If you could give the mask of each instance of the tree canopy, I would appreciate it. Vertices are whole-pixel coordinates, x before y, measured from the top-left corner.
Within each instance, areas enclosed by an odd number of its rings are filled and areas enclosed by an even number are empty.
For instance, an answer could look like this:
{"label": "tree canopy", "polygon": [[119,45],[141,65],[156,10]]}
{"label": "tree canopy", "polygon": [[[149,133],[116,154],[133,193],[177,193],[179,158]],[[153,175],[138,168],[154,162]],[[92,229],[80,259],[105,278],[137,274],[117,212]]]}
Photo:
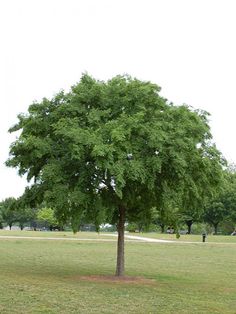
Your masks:
{"label": "tree canopy", "polygon": [[214,197],[210,198],[206,204],[203,216],[204,221],[214,227],[214,233],[217,234],[218,230],[218,225],[224,221],[224,222],[228,221],[228,223],[232,222],[234,225],[236,222],[236,175],[235,171],[231,171],[230,167],[224,170],[224,179],[218,193],[215,194]]}
{"label": "tree canopy", "polygon": [[17,124],[11,128],[10,132],[22,130],[19,138],[11,145],[8,166],[17,167],[20,175],[26,174],[29,181],[33,182],[30,188],[26,188],[25,199],[32,203],[39,203],[43,201],[55,209],[56,217],[62,222],[71,220],[75,229],[78,225],[80,217],[86,217],[98,226],[105,221],[117,224],[118,236],[117,266],[116,275],[124,275],[124,222],[151,214],[153,207],[164,210],[171,202],[178,206],[188,206],[189,202],[199,204],[207,193],[212,193],[221,180],[221,169],[222,159],[220,153],[210,141],[211,137],[207,112],[194,110],[185,105],[175,106],[159,95],[160,88],[155,84],[134,79],[128,76],[118,76],[106,82],[96,80],[84,73],[79,83],[75,84],[68,93],[61,91],[51,99],[44,99],[29,106],[28,113],[19,115]]}
{"label": "tree canopy", "polygon": [[0,209],[2,221],[6,222],[8,225],[11,230],[11,228],[14,222],[16,222],[17,218],[16,217],[16,210],[15,212],[16,206],[16,199],[12,197],[8,197],[10,198],[7,198],[0,203]]}
{"label": "tree canopy", "polygon": [[39,222],[44,224],[44,227],[49,227],[50,230],[54,229],[53,228],[53,227],[58,226],[58,222],[56,218],[55,217],[54,212],[52,208],[43,207],[42,209],[41,207],[37,213],[37,219]]}

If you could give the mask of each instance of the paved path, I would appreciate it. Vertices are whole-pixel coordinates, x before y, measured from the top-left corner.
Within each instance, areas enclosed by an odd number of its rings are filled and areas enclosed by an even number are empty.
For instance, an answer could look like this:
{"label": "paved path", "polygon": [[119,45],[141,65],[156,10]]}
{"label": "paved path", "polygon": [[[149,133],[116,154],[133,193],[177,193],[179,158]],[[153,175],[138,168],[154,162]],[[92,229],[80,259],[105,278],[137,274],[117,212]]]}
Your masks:
{"label": "paved path", "polygon": [[157,243],[191,243],[189,244],[193,243],[195,244],[196,243],[202,243],[200,242],[188,241],[172,240],[168,240],[158,239],[143,237],[136,236],[126,235],[126,238],[131,239],[138,239],[136,240],[140,239],[141,241],[141,239],[146,242]]}
{"label": "paved path", "polygon": [[[76,241],[105,242],[115,242],[118,240],[114,239],[94,238],[85,238],[57,237],[42,237],[34,236],[36,237],[28,236],[9,236],[5,235],[7,236],[0,236],[0,240],[3,239],[21,239],[42,240],[53,240],[72,241]],[[167,240],[150,238],[138,236],[129,235],[125,234],[126,242],[134,242],[138,243],[142,242],[155,243],[163,243],[184,244],[202,244],[204,243],[200,241],[198,242],[191,241],[171,240]],[[205,242],[204,245],[211,244],[215,244],[222,245],[220,244],[229,245],[236,245],[236,241],[235,243],[229,242]],[[101,236],[116,237],[117,239],[117,234],[101,234]]]}
{"label": "paved path", "polygon": [[[140,241],[140,242],[159,243],[164,243],[183,244],[201,244],[205,245],[210,244],[218,244],[218,245],[222,244],[236,245],[236,242],[207,242],[207,240],[204,244],[202,241],[190,241],[172,240],[165,240],[161,239],[149,238],[146,237],[129,235],[125,234],[125,238],[131,239],[135,239]],[[117,237],[117,234],[101,234],[104,236],[113,236]],[[126,241],[128,241],[127,239]]]}
{"label": "paved path", "polygon": [[[92,238],[81,238],[59,237],[42,237],[34,236],[36,237],[30,236],[0,236],[0,239],[22,239],[39,240],[53,240],[78,241],[89,241],[94,242],[92,241],[109,242],[115,242],[118,240],[114,239]],[[131,240],[126,240],[129,242],[140,242],[135,239],[129,239]],[[143,240],[142,242],[144,242]]]}
{"label": "paved path", "polygon": [[[176,241],[168,240],[156,239],[144,237],[129,235],[125,234],[125,238],[128,239],[138,240],[142,242],[160,243],[172,243]],[[117,234],[101,234],[104,236],[112,236],[117,237]]]}
{"label": "paved path", "polygon": [[[0,239],[25,239],[44,240],[60,240],[79,241],[99,241],[110,242],[114,242],[118,241],[116,239],[90,238],[83,238],[57,237],[42,237],[34,236],[36,237],[30,236],[10,236],[6,235],[8,236],[0,236]],[[125,235],[126,242],[141,242],[160,243],[174,243],[178,241],[156,239],[144,237],[129,235]],[[101,236],[116,237],[117,239],[117,234],[101,234]],[[195,242],[187,242],[189,243],[197,243]],[[183,241],[182,241],[183,243],[187,243]],[[180,241],[177,242],[180,243]]]}

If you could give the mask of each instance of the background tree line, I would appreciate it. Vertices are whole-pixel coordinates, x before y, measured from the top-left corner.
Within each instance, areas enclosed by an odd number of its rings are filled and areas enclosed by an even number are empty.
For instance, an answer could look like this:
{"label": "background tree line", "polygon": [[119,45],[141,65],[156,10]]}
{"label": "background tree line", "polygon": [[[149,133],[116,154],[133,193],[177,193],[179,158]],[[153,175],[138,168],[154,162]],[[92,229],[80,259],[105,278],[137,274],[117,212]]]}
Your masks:
{"label": "background tree line", "polygon": [[[126,230],[136,232],[154,231],[159,232],[168,232],[172,231],[177,233],[182,230],[188,234],[193,233],[201,233],[204,228],[215,234],[221,233],[230,235],[235,228],[236,222],[236,174],[234,168],[231,166],[226,169],[222,170],[223,176],[222,186],[220,186],[217,192],[211,197],[207,198],[205,204],[198,208],[179,208],[176,206],[159,209],[154,206],[148,215],[142,214],[129,222],[126,227]],[[38,208],[31,208],[23,204],[22,199],[7,198],[0,203],[0,229],[7,226],[11,229],[12,225],[19,226],[22,231],[25,226],[34,230],[46,229],[49,230],[62,230],[65,228],[72,231],[72,226],[69,221],[63,225],[60,224],[53,209],[45,205]],[[78,227],[78,230],[96,230],[95,225],[84,217]],[[115,230],[115,226],[107,227],[102,230]]]}
{"label": "background tree line", "polygon": [[59,224],[55,216],[53,209],[46,207],[36,208],[32,208],[25,206],[18,200],[12,197],[7,198],[0,203],[0,227],[3,228],[4,226],[9,228],[11,231],[12,226],[19,226],[22,231],[26,227],[30,228],[33,230],[41,229],[44,228],[50,230],[56,229],[60,229]]}

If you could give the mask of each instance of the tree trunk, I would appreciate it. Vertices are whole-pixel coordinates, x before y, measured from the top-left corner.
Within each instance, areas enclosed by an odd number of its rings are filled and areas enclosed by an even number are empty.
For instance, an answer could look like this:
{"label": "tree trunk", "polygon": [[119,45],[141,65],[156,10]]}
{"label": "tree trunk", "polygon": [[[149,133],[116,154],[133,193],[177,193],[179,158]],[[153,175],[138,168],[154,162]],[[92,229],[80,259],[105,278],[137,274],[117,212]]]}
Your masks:
{"label": "tree trunk", "polygon": [[164,224],[160,224],[161,229],[161,233],[164,233],[165,231],[165,225]]}
{"label": "tree trunk", "polygon": [[191,227],[193,223],[193,221],[191,220],[187,221],[186,222],[188,229],[188,234],[191,234]]}
{"label": "tree trunk", "polygon": [[12,224],[9,224],[9,228],[11,231],[12,225]]}
{"label": "tree trunk", "polygon": [[119,210],[119,219],[117,227],[118,234],[117,251],[117,259],[116,272],[116,276],[123,276],[124,274],[124,238],[125,220],[125,209],[122,207],[120,207]]}
{"label": "tree trunk", "polygon": [[217,235],[218,231],[218,223],[213,225],[214,227],[214,234]]}
{"label": "tree trunk", "polygon": [[142,228],[143,228],[142,224],[138,224],[138,230],[140,234],[142,232]]}

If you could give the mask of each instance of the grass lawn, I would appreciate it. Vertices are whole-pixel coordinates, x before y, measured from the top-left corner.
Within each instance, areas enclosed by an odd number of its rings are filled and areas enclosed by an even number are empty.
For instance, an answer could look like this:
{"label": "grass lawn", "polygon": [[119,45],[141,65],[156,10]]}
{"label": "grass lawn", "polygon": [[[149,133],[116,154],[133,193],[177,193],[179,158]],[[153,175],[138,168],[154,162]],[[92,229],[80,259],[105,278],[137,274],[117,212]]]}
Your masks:
{"label": "grass lawn", "polygon": [[68,238],[89,239],[106,239],[110,236],[106,235],[105,236],[101,233],[91,232],[79,232],[75,234],[73,232],[63,231],[58,232],[56,231],[50,232],[52,231],[32,231],[8,230],[0,230],[0,236],[22,236],[27,237],[25,236],[32,237],[43,237],[48,238],[46,237],[61,238]]}
{"label": "grass lawn", "polygon": [[[98,235],[79,232],[78,236],[91,239],[87,241],[76,241],[16,239],[0,239],[0,314],[21,313],[138,313],[142,314],[151,313],[194,313],[198,314],[211,313],[236,313],[236,245],[217,244],[213,243],[191,244],[126,242],[126,274],[130,276],[137,276],[153,280],[144,282],[116,282],[89,280],[82,277],[92,275],[111,275],[115,272],[116,249],[116,242],[99,242],[94,240]],[[57,233],[49,233],[50,237],[55,237]],[[19,235],[29,235],[28,231]],[[45,235],[47,234],[41,231],[40,236]]]}

